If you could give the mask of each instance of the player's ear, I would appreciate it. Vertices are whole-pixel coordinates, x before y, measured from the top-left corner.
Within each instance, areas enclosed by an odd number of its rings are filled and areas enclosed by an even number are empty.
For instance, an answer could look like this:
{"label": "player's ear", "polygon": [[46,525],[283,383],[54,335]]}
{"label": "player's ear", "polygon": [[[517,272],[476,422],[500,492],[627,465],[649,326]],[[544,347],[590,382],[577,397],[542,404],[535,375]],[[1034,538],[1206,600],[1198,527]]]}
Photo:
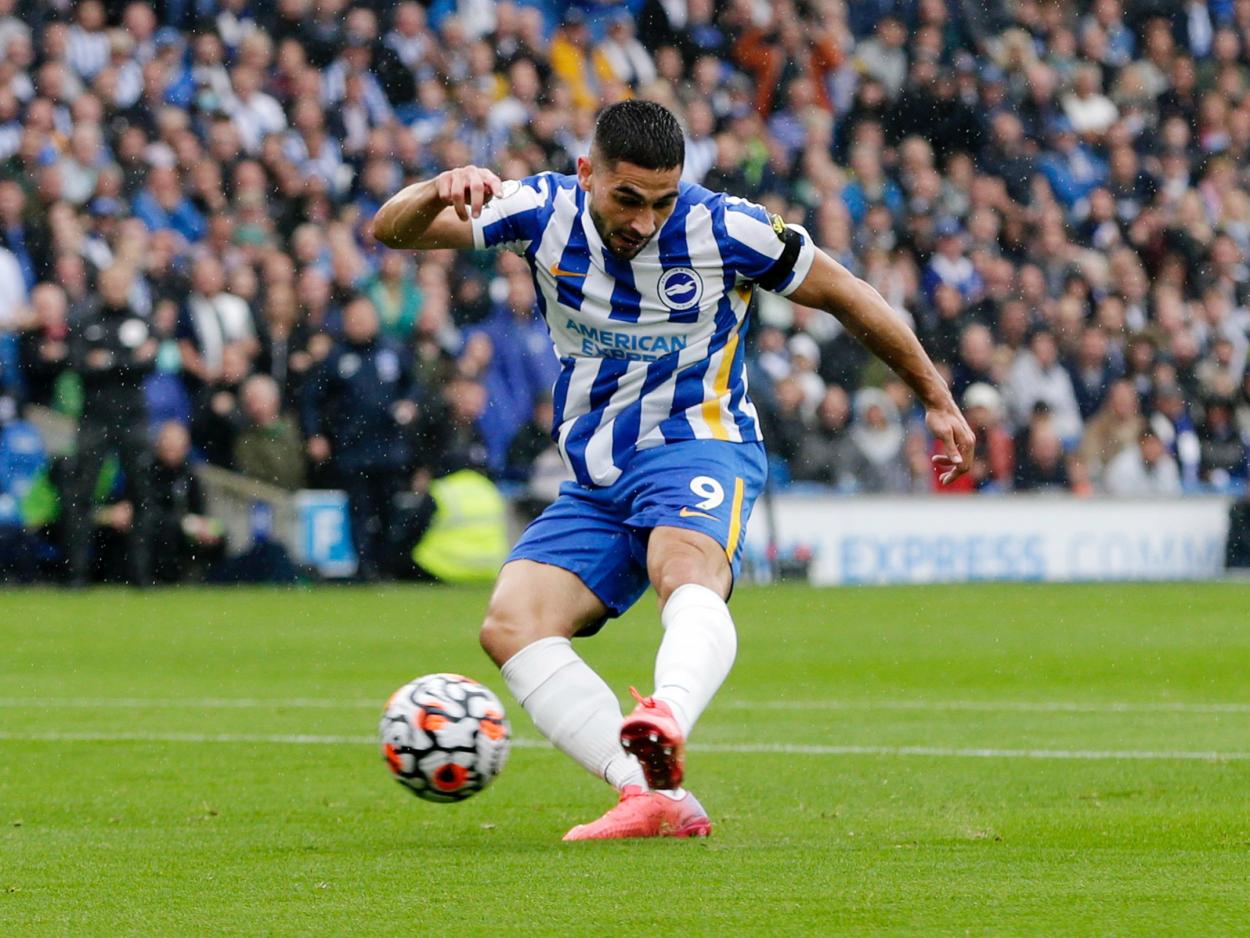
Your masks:
{"label": "player's ear", "polygon": [[578,182],[581,189],[586,192],[590,192],[590,186],[592,174],[592,166],[589,157],[585,156],[578,156],[576,165]]}

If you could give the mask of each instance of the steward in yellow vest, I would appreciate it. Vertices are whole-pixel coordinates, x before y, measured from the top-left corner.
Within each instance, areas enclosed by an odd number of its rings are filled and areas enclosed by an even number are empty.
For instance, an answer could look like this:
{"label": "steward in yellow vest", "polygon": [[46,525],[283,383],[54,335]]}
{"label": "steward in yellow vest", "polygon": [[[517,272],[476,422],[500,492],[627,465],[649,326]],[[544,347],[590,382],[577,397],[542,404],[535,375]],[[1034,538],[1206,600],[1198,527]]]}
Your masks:
{"label": "steward in yellow vest", "polygon": [[430,482],[428,495],[434,507],[429,522],[411,550],[411,558],[418,572],[448,583],[485,583],[493,581],[508,554],[507,505],[495,484],[483,475],[471,469],[461,469]]}

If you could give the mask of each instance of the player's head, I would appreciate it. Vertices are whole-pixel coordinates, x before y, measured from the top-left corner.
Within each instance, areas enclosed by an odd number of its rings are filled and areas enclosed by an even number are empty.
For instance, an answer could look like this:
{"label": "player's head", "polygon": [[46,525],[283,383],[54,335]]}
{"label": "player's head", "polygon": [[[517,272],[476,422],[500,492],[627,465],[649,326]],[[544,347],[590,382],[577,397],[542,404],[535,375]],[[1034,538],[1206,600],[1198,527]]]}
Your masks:
{"label": "player's head", "polygon": [[579,184],[589,195],[590,213],[605,247],[624,260],[636,256],[658,231],[674,209],[684,158],[684,135],[674,115],[662,105],[649,101],[625,100],[607,108],[598,116],[589,157],[580,157],[577,165]]}

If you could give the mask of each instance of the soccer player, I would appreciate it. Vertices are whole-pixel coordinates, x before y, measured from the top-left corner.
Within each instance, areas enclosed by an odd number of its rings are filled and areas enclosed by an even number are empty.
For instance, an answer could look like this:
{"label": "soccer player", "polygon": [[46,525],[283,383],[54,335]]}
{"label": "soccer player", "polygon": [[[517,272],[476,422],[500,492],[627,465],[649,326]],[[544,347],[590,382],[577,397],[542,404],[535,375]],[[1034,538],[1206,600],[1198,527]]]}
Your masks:
{"label": "soccer player", "polygon": [[[407,187],[382,206],[372,223],[375,236],[387,247],[409,249],[505,247],[527,259],[562,370],[554,388],[554,437],[576,481],[564,484],[558,498],[524,533],[499,574],[481,631],[481,643],[537,727],[554,745],[620,791],[620,801],[601,818],[568,831],[565,840],[706,835],[712,826],[704,810],[683,785],[685,739],[732,667],[737,637],[727,603],[739,565],[743,531],[765,479],[766,462],[756,411],[748,396],[743,339],[752,291],[763,288],[832,314],[904,379],[924,403],[928,428],[943,446],[934,460],[946,483],[968,470],[975,437],[914,334],[875,291],[814,246],[807,232],[747,201],[680,181],[684,155],[683,133],[673,114],[657,103],[628,100],[606,108],[597,120],[590,153],[578,159],[576,175],[546,173],[504,182],[487,169],[463,166]],[[650,583],[659,598],[663,634],[655,664],[654,689],[624,721],[613,690],[574,652],[570,638],[592,634],[635,603]]]}

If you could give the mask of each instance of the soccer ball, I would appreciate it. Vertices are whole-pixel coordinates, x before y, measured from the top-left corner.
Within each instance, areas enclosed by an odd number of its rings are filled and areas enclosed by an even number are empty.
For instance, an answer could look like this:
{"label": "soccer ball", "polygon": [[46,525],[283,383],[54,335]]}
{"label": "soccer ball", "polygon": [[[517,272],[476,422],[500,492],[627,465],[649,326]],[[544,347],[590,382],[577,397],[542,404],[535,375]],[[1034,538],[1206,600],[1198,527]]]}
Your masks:
{"label": "soccer ball", "polygon": [[490,688],[459,674],[439,673],[419,677],[397,690],[387,701],[379,729],[381,752],[394,778],[417,796],[430,801],[444,803],[464,800],[485,788],[503,770],[509,750],[510,730],[502,704]]}

